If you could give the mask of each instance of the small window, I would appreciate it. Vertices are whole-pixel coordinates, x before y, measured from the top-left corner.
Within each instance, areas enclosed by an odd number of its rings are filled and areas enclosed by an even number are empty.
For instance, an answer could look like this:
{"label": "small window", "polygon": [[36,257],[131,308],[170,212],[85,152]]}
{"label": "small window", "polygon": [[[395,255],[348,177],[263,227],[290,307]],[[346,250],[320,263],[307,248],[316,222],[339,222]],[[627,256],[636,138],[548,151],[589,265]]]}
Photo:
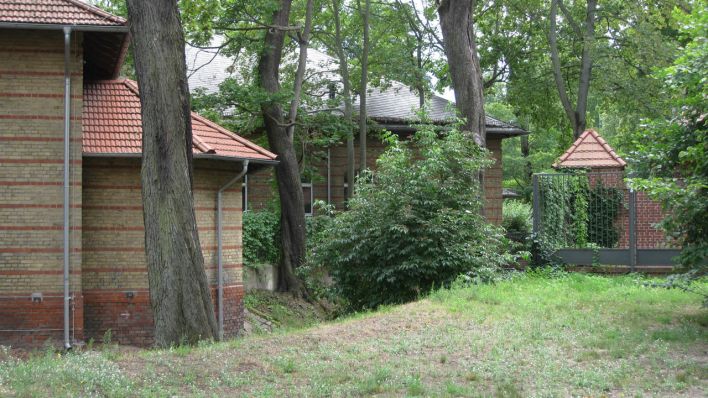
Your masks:
{"label": "small window", "polygon": [[244,212],[248,210],[248,175],[244,175],[244,181],[242,184],[242,211],[245,211]]}
{"label": "small window", "polygon": [[309,183],[302,183],[303,196],[304,208],[304,212],[306,216],[313,216],[313,187],[311,182]]}

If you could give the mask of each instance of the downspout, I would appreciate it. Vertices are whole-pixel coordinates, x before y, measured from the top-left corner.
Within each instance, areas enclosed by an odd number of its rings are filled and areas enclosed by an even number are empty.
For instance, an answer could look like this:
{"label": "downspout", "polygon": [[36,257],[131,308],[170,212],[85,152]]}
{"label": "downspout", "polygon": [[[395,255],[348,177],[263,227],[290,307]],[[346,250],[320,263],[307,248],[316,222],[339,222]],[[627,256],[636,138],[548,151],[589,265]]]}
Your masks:
{"label": "downspout", "polygon": [[70,330],[70,302],[69,279],[70,253],[69,241],[70,227],[69,221],[70,203],[70,160],[71,96],[70,51],[71,27],[66,26],[63,28],[64,38],[64,127],[64,135],[63,139],[64,143],[63,182],[63,274],[64,306],[64,346],[67,350],[71,349]]}
{"label": "downspout", "polygon": [[328,146],[327,151],[327,204],[330,205],[331,203],[331,156],[330,149]]}
{"label": "downspout", "polygon": [[217,193],[217,258],[218,260],[217,267],[218,289],[217,294],[218,316],[218,336],[219,340],[223,340],[224,332],[223,286],[223,280],[222,235],[222,193],[244,177],[248,171],[249,164],[249,160],[247,159],[243,161],[243,167],[241,172],[221,187]]}

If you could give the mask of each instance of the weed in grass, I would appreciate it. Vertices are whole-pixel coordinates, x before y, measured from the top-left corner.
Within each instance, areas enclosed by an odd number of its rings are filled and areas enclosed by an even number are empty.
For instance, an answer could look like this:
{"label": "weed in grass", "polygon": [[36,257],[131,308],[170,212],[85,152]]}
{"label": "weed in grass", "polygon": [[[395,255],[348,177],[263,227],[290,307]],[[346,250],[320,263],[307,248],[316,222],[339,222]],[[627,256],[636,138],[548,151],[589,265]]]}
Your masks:
{"label": "weed in grass", "polygon": [[277,366],[283,373],[287,374],[291,374],[296,372],[297,368],[296,364],[293,358],[279,358],[275,360]]}
{"label": "weed in grass", "polygon": [[523,397],[523,396],[516,386],[510,381],[504,381],[496,385],[495,392],[495,397],[502,398],[519,398]]}
{"label": "weed in grass", "polygon": [[407,396],[421,396],[425,395],[425,389],[419,375],[415,375],[408,378],[405,383],[407,387]]}
{"label": "weed in grass", "polygon": [[170,347],[169,352],[173,354],[178,357],[186,357],[191,352],[193,347],[187,344],[181,344],[177,346]]}
{"label": "weed in grass", "polygon": [[390,369],[383,367],[378,367],[371,376],[367,377],[364,381],[359,384],[358,388],[358,392],[362,395],[366,396],[369,395],[378,394],[386,391],[386,383],[390,377],[391,373]]}

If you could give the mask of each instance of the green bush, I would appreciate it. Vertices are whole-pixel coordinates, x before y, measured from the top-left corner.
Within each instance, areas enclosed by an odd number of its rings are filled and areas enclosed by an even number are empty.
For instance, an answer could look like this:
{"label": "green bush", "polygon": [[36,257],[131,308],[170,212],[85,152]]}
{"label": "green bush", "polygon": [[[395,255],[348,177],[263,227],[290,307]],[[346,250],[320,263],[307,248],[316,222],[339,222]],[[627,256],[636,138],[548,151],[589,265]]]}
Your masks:
{"label": "green bush", "polygon": [[525,245],[527,243],[532,231],[532,209],[530,204],[516,200],[505,200],[503,203],[503,211],[502,209],[503,218],[502,225],[506,231],[506,234],[508,238],[514,241]]}
{"label": "green bush", "polygon": [[358,179],[354,196],[349,203],[349,210],[334,216],[322,234],[326,237],[313,252],[313,260],[329,269],[338,291],[353,309],[373,308],[379,305],[409,301],[435,287],[449,284],[461,274],[496,269],[513,260],[513,256],[503,253],[507,242],[501,229],[487,223],[480,213],[482,204],[478,178],[480,169],[490,165],[489,153],[478,148],[470,138],[455,130],[439,135],[429,127],[422,127],[410,142],[398,142],[392,134],[387,137],[390,143],[389,149],[378,159],[376,174],[365,173]]}
{"label": "green bush", "polygon": [[245,266],[253,267],[257,267],[261,264],[277,264],[280,253],[278,234],[279,234],[279,214],[266,210],[259,211],[248,211],[243,213],[243,262]]}

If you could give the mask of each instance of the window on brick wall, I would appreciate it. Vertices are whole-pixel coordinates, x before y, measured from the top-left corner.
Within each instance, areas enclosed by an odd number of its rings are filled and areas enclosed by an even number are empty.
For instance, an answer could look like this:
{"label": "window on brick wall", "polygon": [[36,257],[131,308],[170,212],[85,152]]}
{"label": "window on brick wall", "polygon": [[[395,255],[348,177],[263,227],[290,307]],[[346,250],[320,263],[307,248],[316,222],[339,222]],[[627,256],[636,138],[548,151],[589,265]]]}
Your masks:
{"label": "window on brick wall", "polygon": [[304,212],[306,216],[313,216],[313,204],[314,200],[313,195],[313,187],[311,182],[302,182],[303,197],[304,207]]}

